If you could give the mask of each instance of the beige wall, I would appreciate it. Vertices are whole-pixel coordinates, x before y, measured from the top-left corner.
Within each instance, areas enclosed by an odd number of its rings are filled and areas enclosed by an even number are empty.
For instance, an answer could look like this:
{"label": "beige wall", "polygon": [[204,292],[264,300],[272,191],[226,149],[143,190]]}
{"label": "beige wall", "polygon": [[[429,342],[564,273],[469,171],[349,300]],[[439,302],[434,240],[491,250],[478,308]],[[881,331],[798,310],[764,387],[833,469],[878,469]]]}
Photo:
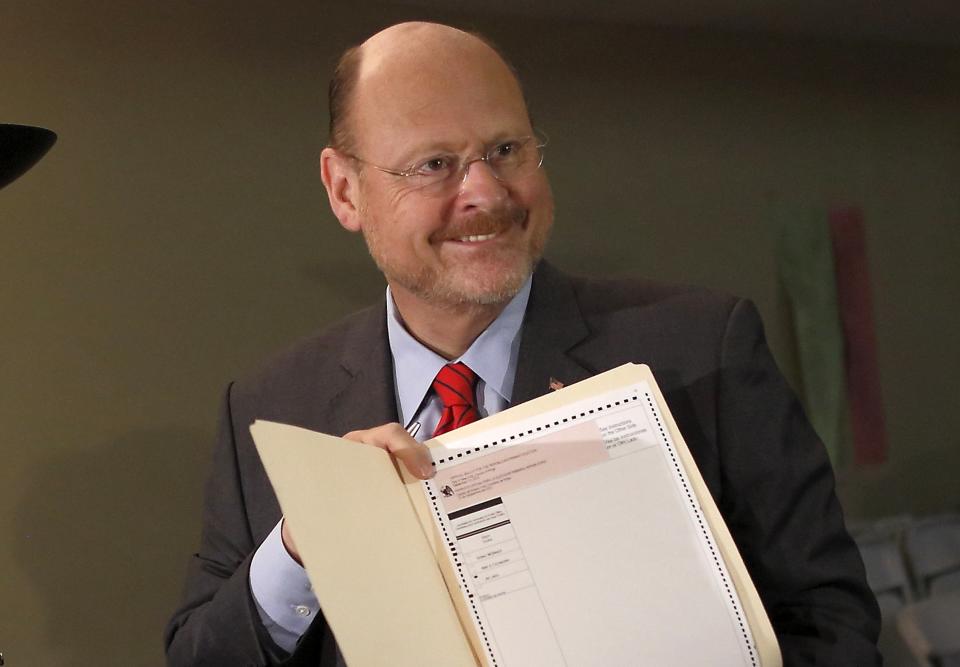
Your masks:
{"label": "beige wall", "polygon": [[[382,287],[358,240],[341,231],[328,211],[316,173],[316,155],[325,138],[325,87],[332,61],[343,46],[406,14],[383,6],[347,11],[338,3],[190,3],[17,1],[0,4],[0,121],[48,125],[62,136],[52,153],[28,175],[0,193],[0,310],[3,314],[0,498],[0,647],[10,665],[160,665],[160,631],[179,594],[185,560],[195,545],[200,488],[223,384],[278,347],[379,295]],[[525,78],[537,121],[552,137],[547,159],[558,201],[558,226],[549,256],[569,270],[592,273],[636,273],[713,286],[753,297],[766,317],[775,351],[790,372],[793,365],[776,279],[767,211],[777,201],[812,207],[858,202],[866,211],[891,449],[890,463],[867,471],[841,470],[841,494],[852,516],[935,511],[957,505],[960,417],[956,372],[960,139],[960,50],[833,44],[547,21],[459,17],[461,24],[484,29],[513,56]]]}

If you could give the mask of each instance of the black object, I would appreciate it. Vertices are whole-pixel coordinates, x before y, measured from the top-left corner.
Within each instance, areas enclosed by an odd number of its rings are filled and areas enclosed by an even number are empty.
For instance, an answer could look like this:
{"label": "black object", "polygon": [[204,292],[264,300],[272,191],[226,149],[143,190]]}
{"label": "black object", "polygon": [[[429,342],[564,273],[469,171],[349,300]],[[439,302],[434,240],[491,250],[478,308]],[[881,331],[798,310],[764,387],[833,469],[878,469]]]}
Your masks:
{"label": "black object", "polygon": [[25,172],[43,157],[56,141],[57,135],[53,132],[43,128],[28,126],[8,124],[0,124],[0,188],[6,186]]}

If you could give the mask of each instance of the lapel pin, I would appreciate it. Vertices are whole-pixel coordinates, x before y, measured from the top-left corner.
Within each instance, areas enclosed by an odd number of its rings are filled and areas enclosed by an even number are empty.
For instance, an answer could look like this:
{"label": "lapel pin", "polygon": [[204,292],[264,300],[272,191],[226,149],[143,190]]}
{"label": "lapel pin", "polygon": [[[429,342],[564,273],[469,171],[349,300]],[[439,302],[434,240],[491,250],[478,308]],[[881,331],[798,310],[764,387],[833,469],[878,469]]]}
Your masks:
{"label": "lapel pin", "polygon": [[564,383],[551,376],[549,380],[548,388],[552,391],[556,391],[561,389],[564,387]]}

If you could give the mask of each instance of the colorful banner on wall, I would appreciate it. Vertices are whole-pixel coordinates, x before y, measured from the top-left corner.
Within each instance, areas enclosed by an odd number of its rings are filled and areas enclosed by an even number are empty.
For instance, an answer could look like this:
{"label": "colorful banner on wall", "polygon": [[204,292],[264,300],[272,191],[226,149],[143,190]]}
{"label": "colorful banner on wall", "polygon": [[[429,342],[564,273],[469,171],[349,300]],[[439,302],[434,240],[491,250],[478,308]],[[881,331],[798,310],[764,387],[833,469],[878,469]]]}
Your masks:
{"label": "colorful banner on wall", "polygon": [[855,462],[863,464],[880,463],[886,461],[887,443],[878,360],[874,317],[867,257],[865,224],[861,210],[855,206],[832,209],[829,216],[829,222],[834,258],[837,300],[845,344],[845,375]]}
{"label": "colorful banner on wall", "polygon": [[824,215],[814,210],[781,206],[775,211],[777,235],[776,253],[779,277],[784,288],[792,316],[804,401],[809,419],[824,443],[835,465],[840,463],[839,456],[843,438],[843,421],[846,411],[846,394],[843,363],[844,345],[842,327],[839,320],[831,238]]}
{"label": "colorful banner on wall", "polygon": [[866,246],[866,233],[863,215],[858,207],[840,207],[826,213],[808,209],[781,207],[776,213],[778,274],[786,293],[792,315],[805,403],[810,420],[825,444],[835,465],[847,459],[844,445],[847,422],[852,439],[853,461],[861,465],[886,461],[887,446]]}

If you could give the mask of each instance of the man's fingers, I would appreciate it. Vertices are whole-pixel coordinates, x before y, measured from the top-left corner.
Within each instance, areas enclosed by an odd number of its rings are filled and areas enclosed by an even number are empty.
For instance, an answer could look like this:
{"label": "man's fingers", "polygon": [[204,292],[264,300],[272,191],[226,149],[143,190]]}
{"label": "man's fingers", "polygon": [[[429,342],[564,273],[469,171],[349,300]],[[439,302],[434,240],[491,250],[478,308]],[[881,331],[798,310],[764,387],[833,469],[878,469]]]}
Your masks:
{"label": "man's fingers", "polygon": [[289,554],[298,564],[302,565],[302,561],[300,555],[288,526],[286,519],[282,519],[281,534],[282,543]]}
{"label": "man's fingers", "polygon": [[345,434],[344,438],[379,447],[399,459],[411,474],[421,479],[428,479],[434,476],[434,467],[427,447],[410,436],[399,423],[391,423],[371,429],[353,431]]}
{"label": "man's fingers", "polygon": [[391,451],[392,454],[402,461],[405,467],[415,476],[421,479],[429,479],[433,477],[435,473],[427,448],[421,443],[417,442],[415,447],[404,448],[396,451]]}

